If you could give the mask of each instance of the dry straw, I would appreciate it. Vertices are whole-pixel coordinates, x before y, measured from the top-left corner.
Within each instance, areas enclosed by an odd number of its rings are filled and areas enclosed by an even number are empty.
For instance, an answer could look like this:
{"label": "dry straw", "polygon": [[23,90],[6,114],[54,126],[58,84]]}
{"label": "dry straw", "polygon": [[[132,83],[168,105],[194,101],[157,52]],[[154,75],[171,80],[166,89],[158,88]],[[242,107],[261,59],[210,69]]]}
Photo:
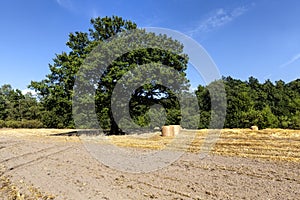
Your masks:
{"label": "dry straw", "polygon": [[178,135],[180,133],[181,129],[182,129],[180,125],[170,125],[170,126],[172,130],[174,135]]}
{"label": "dry straw", "polygon": [[167,137],[174,136],[174,130],[173,132],[174,129],[170,126],[163,126],[162,129],[162,135],[163,137]]}

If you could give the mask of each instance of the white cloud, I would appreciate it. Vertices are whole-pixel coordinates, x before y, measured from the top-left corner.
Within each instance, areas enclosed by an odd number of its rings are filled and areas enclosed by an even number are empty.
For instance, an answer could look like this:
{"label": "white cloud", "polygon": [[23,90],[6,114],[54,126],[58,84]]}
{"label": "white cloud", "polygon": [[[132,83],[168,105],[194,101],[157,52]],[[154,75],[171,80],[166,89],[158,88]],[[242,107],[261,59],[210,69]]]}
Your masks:
{"label": "white cloud", "polygon": [[194,87],[190,86],[189,88],[189,92],[194,93],[198,88],[199,87]]}
{"label": "white cloud", "polygon": [[90,17],[95,18],[100,16],[97,10],[93,8],[90,13]]}
{"label": "white cloud", "polygon": [[71,1],[72,0],[56,0],[56,1],[59,5],[60,6],[68,9],[71,10],[73,9],[73,5]]}
{"label": "white cloud", "polygon": [[196,27],[192,30],[189,31],[189,35],[193,36],[194,35],[203,32],[208,32],[218,28],[227,24],[235,19],[240,16],[244,14],[248,9],[247,7],[243,6],[241,6],[229,11],[222,8],[218,9],[215,11],[205,19],[200,22],[197,27]]}
{"label": "white cloud", "polygon": [[288,61],[280,66],[280,68],[286,67],[287,66],[299,60],[300,58],[300,53],[294,56]]}
{"label": "white cloud", "polygon": [[38,94],[33,90],[29,89],[25,89],[21,91],[23,95],[30,93],[35,96],[36,95]]}
{"label": "white cloud", "polygon": [[98,11],[94,7],[90,8],[89,9],[89,4],[85,4],[81,5],[77,2],[79,1],[69,0],[55,0],[58,5],[63,8],[68,10],[69,11],[77,14],[84,15],[87,17],[91,18],[95,18],[100,16]]}

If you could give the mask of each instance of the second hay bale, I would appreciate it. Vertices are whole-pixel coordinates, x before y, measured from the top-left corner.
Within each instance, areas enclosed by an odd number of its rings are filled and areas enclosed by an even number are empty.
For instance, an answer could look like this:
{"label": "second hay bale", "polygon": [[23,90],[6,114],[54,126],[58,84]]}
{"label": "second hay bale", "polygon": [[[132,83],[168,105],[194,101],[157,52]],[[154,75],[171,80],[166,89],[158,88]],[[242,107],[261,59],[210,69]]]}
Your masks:
{"label": "second hay bale", "polygon": [[171,125],[167,126],[163,126],[162,129],[162,136],[164,137],[168,137],[178,135],[181,130],[181,126],[179,125]]}
{"label": "second hay bale", "polygon": [[173,136],[176,135],[178,135],[180,133],[181,129],[182,129],[180,125],[170,125],[171,129],[173,132]]}
{"label": "second hay bale", "polygon": [[162,136],[165,137],[173,136],[173,133],[171,132],[173,132],[171,127],[169,126],[162,126]]}

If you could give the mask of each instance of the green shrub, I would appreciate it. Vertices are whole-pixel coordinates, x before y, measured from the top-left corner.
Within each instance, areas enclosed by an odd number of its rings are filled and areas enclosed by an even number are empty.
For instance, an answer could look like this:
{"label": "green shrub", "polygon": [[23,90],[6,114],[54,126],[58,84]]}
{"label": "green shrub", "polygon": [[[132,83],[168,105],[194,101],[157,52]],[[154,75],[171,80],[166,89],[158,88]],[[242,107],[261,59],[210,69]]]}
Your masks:
{"label": "green shrub", "polygon": [[21,121],[20,121],[8,120],[10,121],[6,121],[6,123],[5,123],[7,128],[21,128],[22,126],[21,125]]}
{"label": "green shrub", "polygon": [[0,120],[0,128],[42,128],[44,127],[42,122],[41,122],[37,120],[26,120],[20,121],[12,120],[6,121]]}
{"label": "green shrub", "polygon": [[0,128],[2,128],[6,127],[5,121],[1,120],[0,121]]}
{"label": "green shrub", "polygon": [[41,128],[43,127],[43,123],[37,120],[25,120],[21,122],[21,127],[24,128]]}

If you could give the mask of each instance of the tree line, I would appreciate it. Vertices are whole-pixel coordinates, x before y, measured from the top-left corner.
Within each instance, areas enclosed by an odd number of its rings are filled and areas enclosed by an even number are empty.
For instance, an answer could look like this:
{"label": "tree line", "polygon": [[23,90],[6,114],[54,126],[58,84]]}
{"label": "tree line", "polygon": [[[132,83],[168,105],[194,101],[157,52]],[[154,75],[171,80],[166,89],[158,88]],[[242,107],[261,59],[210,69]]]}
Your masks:
{"label": "tree line", "polygon": [[[260,83],[257,78],[251,77],[246,81],[235,79],[229,76],[222,79],[225,86],[227,102],[226,117],[224,127],[227,128],[248,128],[253,125],[256,125],[260,128],[279,128],[300,129],[300,79],[299,79],[286,83],[282,80],[276,81],[274,85],[270,80],[266,80],[264,83]],[[209,124],[210,108],[210,96],[207,87],[202,86],[198,86],[196,93],[200,108],[200,123],[199,128],[207,128]]]}
{"label": "tree line", "polygon": [[[248,128],[254,124],[261,128],[279,128],[300,129],[300,79],[295,80],[287,83],[281,80],[272,83],[269,79],[262,83],[260,83],[257,78],[251,77],[246,81],[235,79],[229,76],[222,79],[225,86],[227,102],[226,116],[224,128]],[[30,93],[23,95],[19,89],[14,90],[10,85],[7,84],[0,87],[0,127],[5,127],[18,128],[22,127],[27,128],[74,128],[72,119],[69,121],[67,126],[55,123],[51,124],[48,120],[49,117],[62,117],[60,116],[49,116],[54,113],[44,107],[44,102]],[[199,85],[194,94],[192,93],[189,95],[196,95],[198,100],[199,112],[199,121],[198,128],[208,128],[211,116],[211,107],[210,96],[208,86]],[[166,110],[166,114],[169,118],[165,123],[172,124],[180,123],[180,109],[177,105]],[[136,112],[135,116],[135,122],[140,126],[146,126],[149,122],[149,116],[144,114],[147,112],[140,108],[133,111]],[[54,102],[53,108],[59,106],[58,102]],[[161,112],[153,113],[155,116],[163,114]],[[162,106],[158,106],[158,110],[162,108]]]}
{"label": "tree line", "polygon": [[[165,118],[165,125],[182,123],[183,115],[187,116],[198,108],[200,112],[187,118],[186,128],[209,128],[211,116],[220,114],[211,112],[211,106],[210,89],[215,87],[222,82],[225,86],[227,102],[226,117],[224,127],[229,128],[247,128],[253,125],[257,125],[261,128],[285,128],[300,129],[300,79],[287,83],[280,80],[273,83],[269,80],[262,83],[252,76],[246,81],[235,79],[231,77],[225,77],[207,86],[199,85],[195,93],[188,91],[189,84],[185,72],[187,68],[188,56],[183,54],[183,45],[169,37],[165,35],[158,35],[147,33],[143,29],[138,29],[135,23],[116,16],[111,17],[96,18],[91,20],[92,28],[87,32],[80,32],[70,33],[69,40],[66,44],[71,51],[57,54],[49,66],[50,72],[43,81],[32,81],[28,87],[37,91],[37,96],[28,93],[23,95],[21,91],[13,88],[9,85],[3,85],[0,90],[0,127],[23,128],[75,128],[75,124],[72,111],[79,109],[81,120],[83,125],[89,123],[87,110],[84,106],[90,95],[82,96],[78,98],[84,103],[74,109],[71,101],[78,97],[74,93],[75,81],[81,66],[85,66],[85,59],[90,60],[89,70],[102,71],[100,67],[93,67],[94,64],[101,65],[93,57],[89,56],[95,48],[102,47],[101,52],[94,53],[99,57],[104,55],[121,54],[117,59],[113,60],[103,72],[101,77],[90,76],[86,83],[95,88],[94,98],[97,120],[102,128],[109,130],[111,134],[119,134],[124,133],[121,127],[126,127],[127,119],[115,120],[111,106],[113,95],[113,91],[117,84],[128,71],[133,70],[137,67],[142,66],[149,72],[157,70],[160,65],[171,66],[179,75],[175,87],[171,79],[165,80],[161,77],[149,77],[145,74],[138,73],[131,77],[129,83],[133,84],[139,80],[148,78],[150,81],[132,91],[129,101],[129,114],[137,126],[152,128],[161,122],[161,119]],[[198,101],[182,113],[177,95],[179,90],[192,99]],[[122,55],[121,48],[128,47],[128,40],[132,46],[143,47]],[[135,34],[130,38],[126,34],[122,37],[122,33],[135,30]],[[116,43],[104,41],[118,34]],[[166,81],[169,86],[173,84],[174,88],[165,87],[161,82]],[[127,87],[125,83],[120,85],[123,89]],[[125,126],[119,127],[119,123]]]}
{"label": "tree line", "polygon": [[40,128],[45,127],[40,119],[43,112],[42,104],[38,101],[36,97],[30,93],[23,95],[20,89],[13,89],[11,85],[6,84],[1,86],[0,91],[0,128],[6,127],[11,128]]}

